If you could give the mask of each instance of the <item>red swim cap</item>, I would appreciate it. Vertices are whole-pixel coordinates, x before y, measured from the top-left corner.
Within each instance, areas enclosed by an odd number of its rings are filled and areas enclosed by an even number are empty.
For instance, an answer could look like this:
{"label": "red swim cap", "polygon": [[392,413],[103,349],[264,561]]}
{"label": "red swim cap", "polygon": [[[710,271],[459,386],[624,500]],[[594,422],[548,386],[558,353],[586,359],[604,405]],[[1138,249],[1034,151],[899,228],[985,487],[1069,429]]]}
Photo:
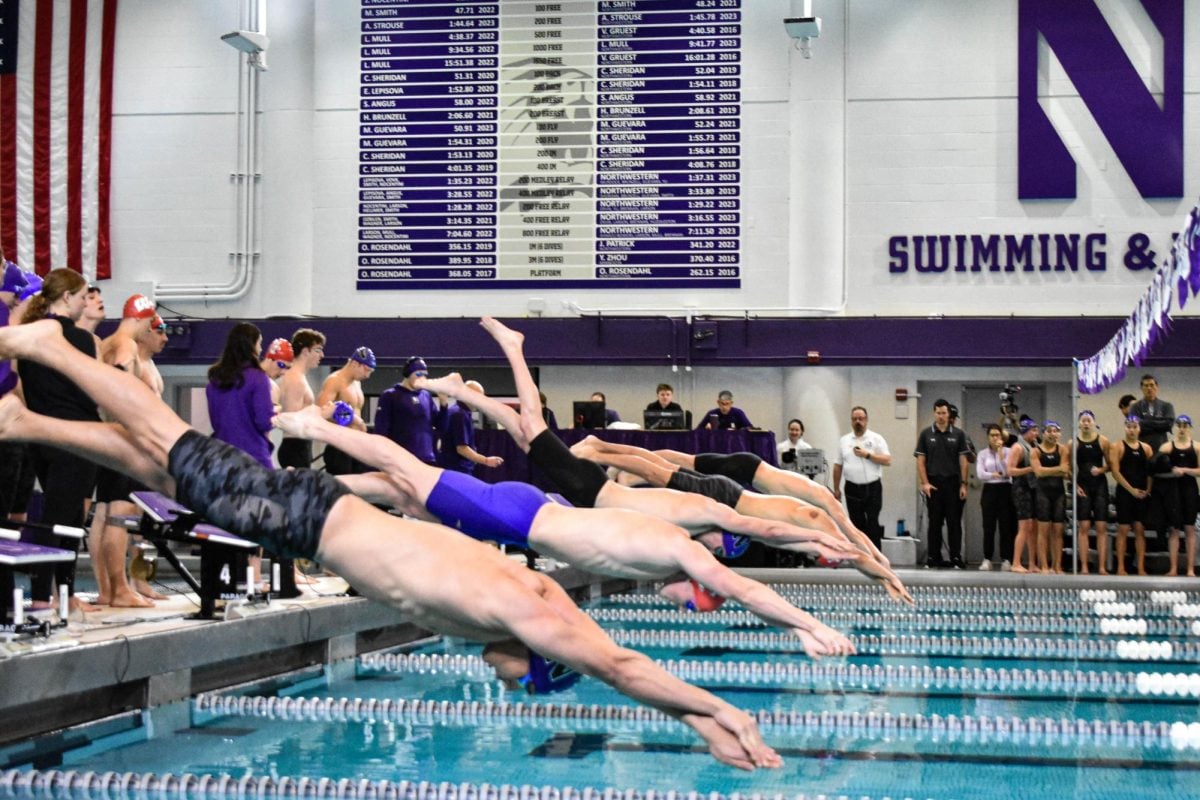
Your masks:
{"label": "red swim cap", "polygon": [[139,294],[134,294],[127,299],[124,305],[122,315],[124,319],[148,319],[156,317],[155,304],[143,295]]}
{"label": "red swim cap", "polygon": [[693,599],[688,601],[685,607],[690,611],[703,613],[715,611],[723,605],[726,598],[709,591],[694,580],[689,581],[693,589]]}
{"label": "red swim cap", "polygon": [[294,358],[293,348],[287,339],[279,338],[272,341],[263,358],[283,362],[292,362]]}

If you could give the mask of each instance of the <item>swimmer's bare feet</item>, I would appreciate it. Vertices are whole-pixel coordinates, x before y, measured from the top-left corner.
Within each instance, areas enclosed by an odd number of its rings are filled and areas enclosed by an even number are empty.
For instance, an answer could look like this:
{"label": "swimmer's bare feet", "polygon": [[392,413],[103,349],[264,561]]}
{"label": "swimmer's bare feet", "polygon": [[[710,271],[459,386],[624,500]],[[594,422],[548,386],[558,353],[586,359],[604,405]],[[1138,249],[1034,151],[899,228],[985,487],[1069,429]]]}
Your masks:
{"label": "swimmer's bare feet", "polygon": [[27,409],[16,395],[10,393],[0,398],[0,440],[9,440],[19,438],[22,427],[22,418]]}
{"label": "swimmer's bare feet", "polygon": [[487,316],[481,318],[480,325],[495,339],[502,349],[514,348],[518,350],[523,347],[524,335],[509,328],[494,318]]}
{"label": "swimmer's bare feet", "polygon": [[63,340],[61,325],[56,321],[48,319],[36,322],[18,325],[10,325],[0,329],[0,358],[21,358],[44,349],[55,339]]}
{"label": "swimmer's bare feet", "polygon": [[319,408],[313,404],[297,411],[279,413],[272,418],[272,426],[284,432],[287,436],[308,439],[312,438],[313,426],[324,420],[328,420],[332,413],[332,404],[327,404],[326,408]]}
{"label": "swimmer's bare feet", "polygon": [[462,390],[466,386],[459,372],[454,372],[438,378],[424,378],[424,388],[432,392],[449,395],[453,397],[457,397],[456,393]]}
{"label": "swimmer's bare feet", "polygon": [[69,611],[79,611],[83,613],[87,613],[94,612],[99,610],[99,606],[87,602],[73,595],[69,597],[68,605]]}
{"label": "swimmer's bare feet", "polygon": [[153,607],[154,603],[149,599],[127,587],[122,587],[114,592],[113,597],[106,603],[100,602],[100,605],[108,605],[115,608],[140,608]]}
{"label": "swimmer's bare feet", "polygon": [[591,459],[601,449],[602,441],[594,435],[588,435],[570,447],[570,451],[578,457]]}
{"label": "swimmer's bare feet", "polygon": [[598,450],[582,441],[571,446],[570,451],[576,458],[591,461],[598,461],[600,454]]}
{"label": "swimmer's bare feet", "polygon": [[167,596],[153,589],[149,584],[142,580],[138,579],[133,579],[132,584],[133,590],[142,597],[152,601],[157,600],[166,600]]}
{"label": "swimmer's bare feet", "polygon": [[1018,562],[1014,562],[1011,568],[1011,572],[1016,573],[1027,573],[1028,571],[1025,567]]}

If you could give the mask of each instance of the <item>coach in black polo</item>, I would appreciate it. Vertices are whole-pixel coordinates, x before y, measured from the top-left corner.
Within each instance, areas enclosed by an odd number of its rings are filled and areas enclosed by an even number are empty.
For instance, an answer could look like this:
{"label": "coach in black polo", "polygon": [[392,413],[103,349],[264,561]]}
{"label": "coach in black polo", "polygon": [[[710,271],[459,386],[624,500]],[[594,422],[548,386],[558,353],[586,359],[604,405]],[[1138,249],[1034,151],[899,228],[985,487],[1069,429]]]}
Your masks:
{"label": "coach in black polo", "polygon": [[[921,432],[914,453],[917,459],[917,469],[921,493],[926,497],[928,514],[927,551],[926,567],[941,568],[949,566],[959,569],[966,567],[962,558],[962,533],[961,522],[963,505],[967,495],[968,455],[969,449],[965,433],[950,424],[950,404],[944,399],[938,399],[934,405],[935,424]],[[950,562],[942,561],[942,523],[947,526]]]}

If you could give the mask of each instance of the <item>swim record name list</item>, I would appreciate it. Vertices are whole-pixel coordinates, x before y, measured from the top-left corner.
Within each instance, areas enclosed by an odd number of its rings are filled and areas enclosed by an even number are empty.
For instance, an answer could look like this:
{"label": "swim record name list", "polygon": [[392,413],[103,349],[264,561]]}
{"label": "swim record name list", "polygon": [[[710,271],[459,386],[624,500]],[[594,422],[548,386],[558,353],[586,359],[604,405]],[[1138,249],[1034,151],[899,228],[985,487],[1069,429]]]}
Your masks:
{"label": "swim record name list", "polygon": [[409,2],[361,0],[358,282],[359,289],[706,287],[740,286],[741,174],[741,0],[611,0],[607,2]]}

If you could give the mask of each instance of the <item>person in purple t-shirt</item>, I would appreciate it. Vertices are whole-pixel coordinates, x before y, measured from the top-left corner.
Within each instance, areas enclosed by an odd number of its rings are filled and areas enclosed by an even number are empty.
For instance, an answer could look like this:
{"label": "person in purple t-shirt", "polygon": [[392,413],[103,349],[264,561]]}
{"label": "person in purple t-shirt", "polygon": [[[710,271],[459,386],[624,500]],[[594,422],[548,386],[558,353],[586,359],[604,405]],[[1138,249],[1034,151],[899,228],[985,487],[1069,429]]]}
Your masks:
{"label": "person in purple t-shirt", "polygon": [[428,376],[427,364],[418,356],[411,356],[403,367],[403,380],[381,394],[376,412],[374,433],[385,436],[398,444],[428,465],[437,465],[434,449],[435,430],[434,423],[438,411],[433,397],[427,390],[415,388],[414,381]]}
{"label": "person in purple t-shirt", "polygon": [[697,430],[737,430],[753,428],[752,424],[744,412],[733,405],[733,394],[728,390],[723,390],[718,394],[717,407],[706,412],[701,418]]}
{"label": "person in purple t-shirt", "polygon": [[[477,451],[472,416],[472,408],[464,402],[451,400],[448,396],[439,395],[438,400],[442,407],[437,420],[439,440],[438,465],[444,468],[473,475],[476,465],[496,468],[503,465],[503,458],[496,456],[485,456]],[[481,395],[485,394],[482,385],[476,381],[467,381],[465,385]]]}
{"label": "person in purple t-shirt", "polygon": [[224,350],[218,362],[209,369],[206,393],[209,415],[216,438],[242,450],[268,469],[275,469],[271,456],[273,445],[267,437],[272,428],[271,419],[274,413],[270,379],[260,366],[262,343],[261,333],[255,325],[243,322],[235,325],[228,335]]}

